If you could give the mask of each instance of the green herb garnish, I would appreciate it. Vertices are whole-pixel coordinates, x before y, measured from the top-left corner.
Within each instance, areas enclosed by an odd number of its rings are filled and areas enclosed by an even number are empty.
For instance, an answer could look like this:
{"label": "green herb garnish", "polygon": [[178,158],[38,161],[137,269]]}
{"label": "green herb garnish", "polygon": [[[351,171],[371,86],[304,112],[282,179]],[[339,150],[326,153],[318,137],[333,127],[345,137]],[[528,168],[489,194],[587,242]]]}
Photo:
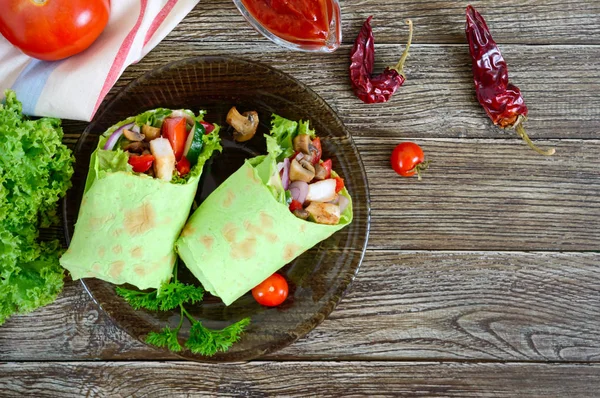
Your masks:
{"label": "green herb garnish", "polygon": [[179,352],[183,349],[179,341],[178,334],[186,317],[191,324],[190,335],[184,346],[193,353],[211,357],[218,352],[226,352],[233,344],[239,340],[246,327],[250,324],[250,318],[245,318],[220,330],[207,329],[185,309],[184,304],[195,304],[202,301],[204,293],[203,287],[181,283],[177,279],[177,267],[176,265],[173,281],[168,283],[164,283],[159,290],[153,290],[149,292],[143,292],[117,287],[115,292],[122,297],[136,310],[143,308],[153,311],[168,311],[180,307],[180,321],[176,328],[165,327],[159,332],[150,332],[144,341],[149,344],[161,348],[165,347],[174,352]]}

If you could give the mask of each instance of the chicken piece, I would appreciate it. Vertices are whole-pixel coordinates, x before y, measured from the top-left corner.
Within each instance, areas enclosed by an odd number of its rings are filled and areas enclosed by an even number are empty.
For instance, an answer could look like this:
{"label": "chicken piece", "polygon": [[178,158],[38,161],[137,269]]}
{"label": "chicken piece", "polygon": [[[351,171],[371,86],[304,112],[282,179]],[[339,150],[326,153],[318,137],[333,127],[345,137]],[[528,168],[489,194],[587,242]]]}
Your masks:
{"label": "chicken piece", "polygon": [[305,200],[309,202],[329,202],[335,199],[336,191],[335,193],[336,185],[336,179],[327,179],[310,184],[309,183],[309,187],[308,192]]}
{"label": "chicken piece", "polygon": [[339,206],[334,204],[328,203],[317,202],[313,202],[305,209],[309,214],[309,218],[310,220],[320,224],[335,225],[339,224],[340,218],[340,210]]}
{"label": "chicken piece", "polygon": [[171,181],[175,167],[175,156],[168,139],[164,138],[156,138],[150,142],[150,150],[155,159],[154,164],[154,169],[156,177],[165,181]]}

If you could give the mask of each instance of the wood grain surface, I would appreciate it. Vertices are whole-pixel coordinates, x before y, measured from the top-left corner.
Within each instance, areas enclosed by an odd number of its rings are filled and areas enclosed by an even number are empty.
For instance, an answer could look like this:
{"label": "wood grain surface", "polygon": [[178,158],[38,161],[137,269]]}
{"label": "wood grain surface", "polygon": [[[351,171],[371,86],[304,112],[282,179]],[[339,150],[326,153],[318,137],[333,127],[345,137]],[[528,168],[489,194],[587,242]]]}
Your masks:
{"label": "wood grain surface", "polygon": [[108,396],[112,397],[179,396],[286,396],[303,397],[307,396],[348,397],[379,396],[444,397],[503,397],[507,396],[534,397],[566,396],[595,397],[600,386],[600,364],[590,364],[474,363],[369,362],[253,362],[244,364],[206,365],[188,362],[128,362],[80,363],[76,362],[54,363],[13,363],[3,366],[0,375],[0,386],[3,396],[14,397],[30,394],[39,397],[55,397]]}
{"label": "wood grain surface", "polygon": [[[365,164],[371,190],[372,220],[370,245],[355,282],[332,315],[308,335],[292,345],[257,361],[241,364],[207,365],[177,361],[177,357],[154,351],[119,329],[91,300],[78,283],[68,282],[58,301],[29,315],[13,317],[0,330],[0,396],[180,396],[191,395],[268,396],[272,395],[381,396],[598,396],[600,369],[600,99],[600,3],[594,0],[534,1],[477,1],[472,4],[483,13],[508,62],[511,80],[521,88],[530,111],[526,129],[540,146],[556,146],[557,155],[543,158],[527,148],[513,132],[493,128],[475,97],[464,31],[464,1],[424,1],[342,0],[344,44],[335,54],[292,53],[276,46],[251,29],[229,0],[202,1],[165,40],[138,63],[129,67],[106,98],[107,102],[127,83],[156,67],[187,57],[206,55],[232,56],[260,61],[290,74],[322,96],[338,113],[353,136]],[[349,50],[360,27],[368,15],[375,15],[376,71],[397,62],[407,36],[405,18],[411,18],[415,25],[414,44],[406,67],[407,81],[389,103],[366,106],[352,95],[347,75]],[[389,167],[389,154],[398,141],[418,141],[432,162],[422,181],[399,178]],[[73,148],[86,123],[65,120],[65,143]],[[43,237],[61,237],[59,227],[45,231]]]}
{"label": "wood grain surface", "polygon": [[[596,361],[600,358],[600,289],[598,265],[600,253],[588,253],[394,252],[373,250],[368,252],[360,272],[347,295],[330,317],[308,335],[293,345],[267,357],[274,360],[439,360]],[[25,316],[13,318],[0,329],[0,361],[95,359],[172,359],[137,342],[116,327],[93,303],[78,283],[70,283],[60,300],[41,311]]]}
{"label": "wood grain surface", "polygon": [[[485,17],[496,41],[500,43],[533,44],[600,44],[600,5],[596,0],[535,1],[501,0],[470,1]],[[461,1],[439,1],[417,0],[408,1],[362,0],[341,0],[343,42],[352,43],[365,19],[370,15],[374,16],[373,24],[376,43],[402,43],[405,39],[406,26],[404,22],[408,17],[415,22],[415,43],[464,43],[465,8],[469,2]],[[267,41],[252,29],[238,12],[231,0],[201,1],[199,6],[183,20],[176,30],[168,36],[166,40],[185,41]]]}
{"label": "wood grain surface", "polygon": [[[168,62],[195,56],[216,55],[238,57],[263,62],[290,74],[314,90],[334,108],[354,136],[406,138],[411,137],[465,138],[517,138],[513,132],[500,130],[493,126],[476,100],[467,45],[413,45],[406,66],[407,81],[388,103],[365,105],[353,95],[348,79],[349,53],[352,45],[344,45],[334,54],[310,54],[289,52],[263,42],[239,43],[185,42],[168,41],[162,43],[139,63],[129,67],[126,74],[120,79],[108,98],[133,79]],[[532,139],[545,138],[594,139],[599,131],[600,105],[600,46],[524,46],[506,45],[501,48],[509,63],[511,80],[521,88],[530,111],[526,127]],[[389,44],[376,47],[376,70],[381,71],[387,66],[395,64],[405,46]]]}

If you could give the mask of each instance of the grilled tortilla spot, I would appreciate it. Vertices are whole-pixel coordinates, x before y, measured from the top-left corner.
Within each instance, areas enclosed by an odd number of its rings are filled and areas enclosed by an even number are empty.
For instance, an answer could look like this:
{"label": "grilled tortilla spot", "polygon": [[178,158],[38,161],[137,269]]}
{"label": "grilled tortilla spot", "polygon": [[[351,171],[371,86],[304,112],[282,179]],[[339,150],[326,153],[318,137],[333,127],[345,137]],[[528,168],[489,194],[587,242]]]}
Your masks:
{"label": "grilled tortilla spot", "polygon": [[214,238],[211,236],[206,235],[199,237],[199,239],[198,240],[204,245],[207,250],[211,250],[212,246],[214,242]]}
{"label": "grilled tortilla spot", "polygon": [[118,278],[121,274],[123,270],[125,265],[125,261],[114,261],[110,266],[109,271],[109,275],[113,278]]}
{"label": "grilled tortilla spot", "polygon": [[125,213],[124,226],[128,233],[133,236],[143,234],[155,227],[156,214],[153,207],[150,203],[146,202],[139,207]]}

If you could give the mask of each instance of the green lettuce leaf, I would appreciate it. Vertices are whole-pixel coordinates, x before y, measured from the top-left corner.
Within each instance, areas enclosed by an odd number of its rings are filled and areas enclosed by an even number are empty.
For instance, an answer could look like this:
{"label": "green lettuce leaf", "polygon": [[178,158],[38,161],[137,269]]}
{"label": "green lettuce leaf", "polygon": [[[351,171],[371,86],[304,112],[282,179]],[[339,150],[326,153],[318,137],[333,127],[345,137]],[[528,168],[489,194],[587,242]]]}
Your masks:
{"label": "green lettuce leaf", "polygon": [[132,172],[132,166],[128,163],[129,155],[125,152],[119,148],[113,151],[102,150],[98,150],[96,154],[97,162],[97,169],[106,172],[117,172],[119,171]]}
{"label": "green lettuce leaf", "polygon": [[293,145],[293,138],[298,134],[298,122],[289,120],[274,114],[272,115],[270,135],[274,138],[281,149],[282,152],[277,156],[277,161],[281,161],[285,158],[289,157],[294,154]]}
{"label": "green lettuce leaf", "polygon": [[[149,125],[155,127],[160,127],[164,119],[171,115],[172,111],[171,109],[161,108],[150,110],[138,115],[134,119],[135,123],[140,126],[145,125]],[[192,117],[195,115],[190,111]],[[120,125],[127,124],[125,123],[120,123]]]}
{"label": "green lettuce leaf", "polygon": [[43,118],[36,120],[29,120],[24,117],[21,104],[13,91],[7,90],[5,104],[0,104],[0,325],[14,313],[26,313],[55,300],[63,285],[63,271],[58,262],[62,248],[58,241],[40,242],[38,228],[58,224],[57,202],[71,185],[73,156],[70,150],[62,144],[63,134],[59,118]]}
{"label": "green lettuce leaf", "polygon": [[309,125],[309,121],[302,121],[302,119],[299,123],[298,131],[298,135],[305,134],[309,134],[312,139],[316,138],[316,133],[314,129],[310,129]]}

